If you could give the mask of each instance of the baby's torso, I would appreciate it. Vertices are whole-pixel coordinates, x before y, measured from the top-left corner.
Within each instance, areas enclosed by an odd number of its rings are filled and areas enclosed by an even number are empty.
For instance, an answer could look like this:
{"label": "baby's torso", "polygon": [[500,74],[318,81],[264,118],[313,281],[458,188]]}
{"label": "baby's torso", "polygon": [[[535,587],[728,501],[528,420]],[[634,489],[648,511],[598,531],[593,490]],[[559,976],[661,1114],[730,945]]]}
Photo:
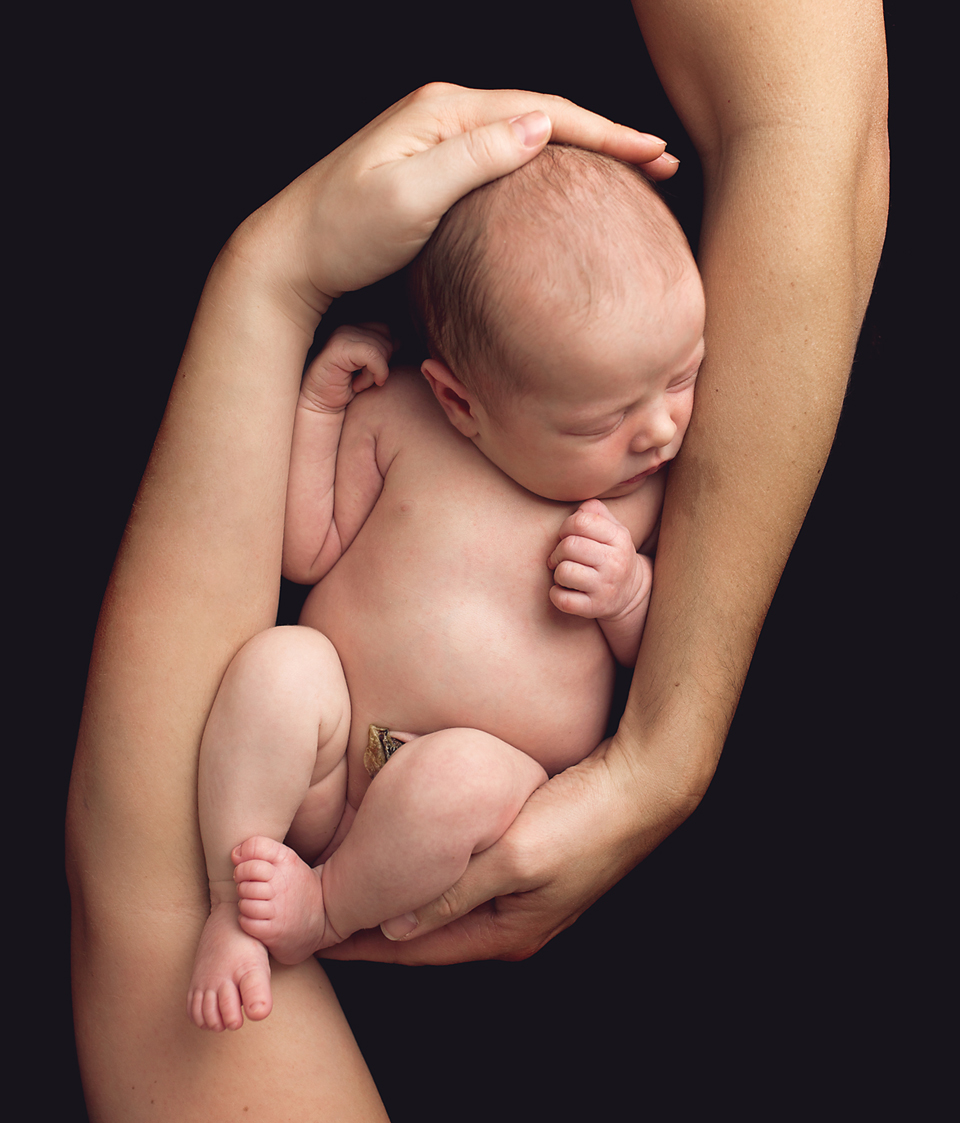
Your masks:
{"label": "baby's torso", "polygon": [[[328,635],[340,654],[353,708],[349,755],[352,803],[367,783],[361,762],[370,723],[419,734],[460,725],[483,729],[527,752],[552,774],[583,758],[604,736],[613,683],[614,661],[597,622],[560,613],[548,598],[553,579],[546,562],[559,540],[560,525],[579,505],[541,499],[515,484],[449,425],[420,376],[397,373],[382,390],[365,390],[347,412],[354,439],[342,442],[338,473],[351,470],[342,450],[357,447],[357,430],[373,432],[384,481],[378,501],[340,560],[308,596],[300,621]],[[641,544],[654,531],[659,515],[664,480],[653,476],[636,494],[607,504]]]}

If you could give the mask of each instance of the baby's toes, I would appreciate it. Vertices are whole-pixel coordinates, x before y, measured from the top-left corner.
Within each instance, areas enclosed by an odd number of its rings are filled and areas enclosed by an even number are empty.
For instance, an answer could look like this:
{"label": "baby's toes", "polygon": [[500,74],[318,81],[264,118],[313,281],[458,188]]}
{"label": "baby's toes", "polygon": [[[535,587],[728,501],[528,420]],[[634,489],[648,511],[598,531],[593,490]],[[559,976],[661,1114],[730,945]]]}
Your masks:
{"label": "baby's toes", "polygon": [[206,991],[200,987],[193,987],[188,994],[188,1014],[191,1019],[198,1028],[218,1028],[215,1026],[208,1026],[206,1023],[203,1006]]}
{"label": "baby's toes", "polygon": [[250,899],[241,897],[238,903],[238,910],[241,917],[258,920],[272,920],[276,914],[276,905],[272,900]]}
{"label": "baby's toes", "polygon": [[[244,863],[242,867],[237,867],[236,876],[236,883],[238,895],[241,900],[245,899],[270,900],[275,896],[276,890],[272,882],[272,875],[275,869],[267,863]],[[258,868],[247,870],[247,866],[254,866]],[[265,870],[259,869],[260,865],[266,866]]]}
{"label": "baby's toes", "polygon": [[226,980],[220,986],[214,997],[223,1026],[228,1029],[233,1030],[241,1029],[243,1022],[240,1000],[240,995],[236,986],[232,981]]}
{"label": "baby's toes", "polygon": [[264,836],[254,836],[247,839],[232,851],[231,857],[235,865],[254,859],[260,859],[270,862],[276,861],[285,848],[283,844]]}
{"label": "baby's toes", "polygon": [[239,1011],[239,1004],[236,998],[236,988],[230,983],[223,983],[219,989],[205,988],[197,988],[192,997],[191,1016],[199,1028],[220,1032],[227,1028],[238,1028],[231,1024],[229,993],[221,993],[231,990],[235,993],[233,1006]]}
{"label": "baby's toes", "polygon": [[261,1020],[270,1014],[272,1007],[272,998],[269,980],[269,970],[256,968],[250,971],[240,979],[239,986],[241,1000],[247,1015],[251,1020]]}
{"label": "baby's toes", "polygon": [[[277,936],[280,929],[277,918],[269,902],[242,902],[238,918],[239,925],[243,932],[264,944],[267,948]],[[244,908],[244,904],[249,904],[251,908],[249,914]]]}
{"label": "baby's toes", "polygon": [[234,881],[238,886],[244,883],[267,885],[275,875],[277,867],[268,861],[255,859],[245,861],[235,867],[234,874]]}

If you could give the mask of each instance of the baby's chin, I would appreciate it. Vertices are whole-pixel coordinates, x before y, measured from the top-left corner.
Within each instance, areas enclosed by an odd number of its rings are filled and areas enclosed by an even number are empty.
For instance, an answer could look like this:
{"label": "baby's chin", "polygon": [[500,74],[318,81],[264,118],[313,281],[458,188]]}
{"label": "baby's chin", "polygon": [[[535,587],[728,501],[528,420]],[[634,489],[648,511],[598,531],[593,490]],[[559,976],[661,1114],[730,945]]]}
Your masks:
{"label": "baby's chin", "polygon": [[591,489],[590,485],[580,488],[569,486],[561,490],[543,486],[541,482],[525,481],[514,476],[513,479],[532,494],[552,502],[567,503],[582,503],[592,499],[604,500],[623,497],[632,494],[640,489],[669,462],[664,462],[656,467],[647,470],[628,480],[623,481],[599,493]]}
{"label": "baby's chin", "polygon": [[610,499],[621,498],[632,494],[641,489],[650,477],[647,475],[635,481],[627,481],[605,491],[599,494],[593,491],[578,491],[561,494],[555,493],[546,496],[541,492],[535,492],[542,498],[561,503],[583,503],[593,499],[604,501]]}
{"label": "baby's chin", "polygon": [[663,463],[619,484],[595,498],[604,499],[617,498],[632,494],[644,486],[650,479],[664,468],[668,462]]}
{"label": "baby's chin", "polygon": [[592,498],[601,498],[590,492],[565,489],[561,491],[539,487],[534,488],[518,480],[514,480],[534,496],[552,502],[567,504],[575,504],[584,502]]}

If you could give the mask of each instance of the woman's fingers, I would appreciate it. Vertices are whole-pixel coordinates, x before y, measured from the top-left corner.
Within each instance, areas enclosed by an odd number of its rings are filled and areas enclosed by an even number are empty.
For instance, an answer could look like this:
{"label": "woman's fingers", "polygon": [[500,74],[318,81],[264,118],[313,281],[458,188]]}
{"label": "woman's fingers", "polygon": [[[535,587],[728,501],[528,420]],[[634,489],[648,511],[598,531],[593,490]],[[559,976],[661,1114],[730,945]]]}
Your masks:
{"label": "woman's fingers", "polygon": [[557,903],[549,890],[539,889],[536,878],[528,891],[508,889],[502,882],[502,870],[494,847],[472,859],[460,881],[439,898],[416,911],[417,927],[402,940],[390,940],[378,929],[357,932],[343,943],[323,950],[322,958],[349,959],[402,963],[411,965],[453,963],[495,958],[522,959],[533,953],[553,935],[575,919],[561,901],[557,920]]}
{"label": "woman's fingers", "polygon": [[459,133],[386,169],[395,178],[400,198],[409,197],[420,211],[419,220],[434,225],[451,205],[478,186],[505,175],[523,165],[545,146],[551,135],[551,121],[542,111],[535,111],[511,120],[502,120]]}
{"label": "woman's fingers", "polygon": [[389,941],[379,930],[359,932],[340,945],[323,950],[323,958],[354,959],[414,964],[463,962],[488,958],[520,959],[528,957],[575,920],[604,890],[625,872],[623,848],[616,840],[621,802],[614,793],[611,801],[604,742],[589,758],[552,778],[529,798],[514,823],[496,844],[472,858],[460,880],[439,898],[416,911],[417,927],[401,940]]}
{"label": "woman's fingers", "polygon": [[282,228],[281,237],[271,241],[307,272],[307,288],[288,276],[309,306],[326,307],[331,297],[369,284],[402,267],[415,256],[446,210],[464,194],[525,164],[551,139],[593,148],[644,166],[661,168],[664,141],[612,122],[559,97],[514,90],[473,90],[435,82],[416,91],[389,108],[303,176],[257,216],[251,226],[274,225]]}
{"label": "woman's fingers", "polygon": [[648,177],[656,181],[663,181],[673,176],[679,168],[679,160],[670,154],[665,152],[657,158],[649,162],[642,162],[639,166]]}
{"label": "woman's fingers", "polygon": [[462,133],[537,112],[545,113],[552,123],[552,140],[601,151],[632,163],[643,164],[657,160],[664,152],[665,142],[660,138],[616,123],[559,96],[515,89],[477,90],[445,83],[431,83],[415,91],[394,105],[372,124],[386,120],[395,131],[395,139],[416,137],[423,149]]}
{"label": "woman's fingers", "polygon": [[[422,98],[437,114],[438,142],[413,155],[405,171],[416,177],[428,210],[440,215],[466,193],[525,164],[551,140],[605,152],[631,162],[644,165],[656,178],[666,178],[677,165],[662,161],[665,145],[663,139],[622,126],[559,97],[514,90],[479,91],[440,85],[434,103],[430,102],[433,85],[415,93],[410,99]],[[433,173],[428,180],[420,178],[427,167]]]}

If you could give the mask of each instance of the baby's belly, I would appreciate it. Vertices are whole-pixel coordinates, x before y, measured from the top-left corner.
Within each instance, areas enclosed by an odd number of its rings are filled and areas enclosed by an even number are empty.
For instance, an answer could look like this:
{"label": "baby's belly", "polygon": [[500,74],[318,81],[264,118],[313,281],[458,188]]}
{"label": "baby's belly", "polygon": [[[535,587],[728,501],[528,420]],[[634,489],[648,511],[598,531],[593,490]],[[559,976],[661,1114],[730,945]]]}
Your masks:
{"label": "baby's belly", "polygon": [[348,683],[352,708],[350,752],[351,789],[357,788],[370,723],[418,735],[456,726],[482,729],[525,751],[552,774],[585,757],[604,737],[613,685],[614,669],[611,653],[596,622],[564,615],[549,603],[549,573],[507,573],[502,589],[484,579],[472,587],[462,574],[445,574],[432,579],[406,571],[402,556],[385,567],[367,542],[357,540],[327,578],[310,593],[300,621],[324,633],[337,647]]}

